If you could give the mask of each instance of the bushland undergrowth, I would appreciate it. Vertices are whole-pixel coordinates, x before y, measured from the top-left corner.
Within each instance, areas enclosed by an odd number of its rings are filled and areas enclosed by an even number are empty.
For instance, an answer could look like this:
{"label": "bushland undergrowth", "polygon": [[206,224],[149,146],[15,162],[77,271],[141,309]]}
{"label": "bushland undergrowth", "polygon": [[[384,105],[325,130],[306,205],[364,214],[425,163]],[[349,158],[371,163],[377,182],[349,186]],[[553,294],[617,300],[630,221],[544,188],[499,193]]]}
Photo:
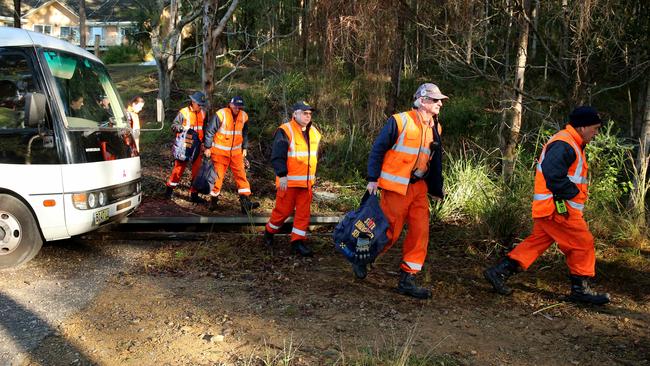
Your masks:
{"label": "bushland undergrowth", "polygon": [[[461,83],[441,78],[422,79],[404,74],[398,110],[410,108],[411,93],[421,82],[442,80],[437,83],[450,98],[442,108],[443,142],[445,149],[444,168],[446,199],[432,204],[432,217],[441,222],[462,222],[467,228],[467,240],[507,248],[528,234],[531,226],[530,210],[535,164],[543,143],[566,121],[558,121],[553,127],[532,113],[526,115],[527,120],[513,180],[507,184],[501,180],[497,133],[500,112],[490,109],[491,96],[484,82],[465,81]],[[255,158],[265,163],[270,155],[272,136],[278,125],[290,118],[292,103],[303,98],[318,108],[314,120],[324,137],[319,162],[319,178],[346,187],[341,198],[353,207],[361,197],[365,184],[367,156],[375,137],[387,117],[383,111],[389,80],[385,77],[367,74],[353,75],[337,64],[323,68],[295,65],[274,55],[263,55],[262,60],[252,61],[216,88],[215,105],[222,106],[234,95],[243,95],[251,121],[249,136],[263,156]],[[640,248],[648,245],[649,231],[637,211],[628,206],[633,178],[632,147],[619,137],[616,121],[609,121],[587,149],[591,175],[590,195],[585,214],[598,241],[613,245],[623,245]],[[169,109],[168,122],[186,99],[185,95],[200,88],[200,76],[195,72],[191,61],[180,64],[175,76],[178,91]],[[168,133],[156,133],[143,138],[151,144],[167,140]],[[220,66],[217,79],[226,73],[230,66],[225,59]]]}

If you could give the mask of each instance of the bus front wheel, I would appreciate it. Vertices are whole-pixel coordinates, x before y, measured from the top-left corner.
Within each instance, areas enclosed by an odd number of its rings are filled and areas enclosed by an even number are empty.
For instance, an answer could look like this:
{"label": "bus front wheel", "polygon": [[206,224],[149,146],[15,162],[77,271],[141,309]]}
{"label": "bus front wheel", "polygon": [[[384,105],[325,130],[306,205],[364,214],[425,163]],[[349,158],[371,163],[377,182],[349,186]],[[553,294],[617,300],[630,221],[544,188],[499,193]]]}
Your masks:
{"label": "bus front wheel", "polygon": [[43,242],[38,226],[31,212],[26,205],[15,197],[5,194],[0,194],[0,268],[14,267],[27,262],[33,258],[41,249]]}

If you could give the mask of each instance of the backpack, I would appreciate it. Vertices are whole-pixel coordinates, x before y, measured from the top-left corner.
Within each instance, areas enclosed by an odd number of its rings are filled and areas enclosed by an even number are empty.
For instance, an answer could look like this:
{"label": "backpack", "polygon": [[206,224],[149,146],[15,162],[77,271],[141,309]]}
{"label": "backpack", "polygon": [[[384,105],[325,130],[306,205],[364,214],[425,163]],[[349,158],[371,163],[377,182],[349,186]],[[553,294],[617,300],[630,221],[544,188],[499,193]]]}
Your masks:
{"label": "backpack", "polygon": [[354,264],[367,264],[372,263],[381,252],[388,241],[387,232],[389,225],[379,205],[379,201],[376,195],[371,195],[366,191],[357,210],[348,212],[335,228],[333,236],[336,250],[343,254],[347,260]]}
{"label": "backpack", "polygon": [[200,151],[200,141],[197,132],[192,129],[188,129],[181,132],[177,134],[176,138],[172,147],[172,154],[174,159],[182,161],[196,160]]}
{"label": "backpack", "polygon": [[217,175],[212,160],[209,158],[204,157],[199,171],[196,177],[192,183],[192,187],[194,187],[199,193],[204,194],[208,194],[212,191]]}

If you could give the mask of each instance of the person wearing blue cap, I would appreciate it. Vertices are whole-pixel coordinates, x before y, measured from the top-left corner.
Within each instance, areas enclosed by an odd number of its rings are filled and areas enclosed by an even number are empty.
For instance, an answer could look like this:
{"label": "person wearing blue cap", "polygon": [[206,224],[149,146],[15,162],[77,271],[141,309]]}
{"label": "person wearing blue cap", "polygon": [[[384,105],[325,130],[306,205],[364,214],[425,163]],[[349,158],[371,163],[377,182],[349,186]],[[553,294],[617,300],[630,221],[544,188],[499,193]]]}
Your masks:
{"label": "person wearing blue cap", "polygon": [[248,136],[248,115],[244,110],[245,105],[242,97],[236,95],[230,101],[227,107],[218,110],[215,114],[206,130],[205,147],[205,156],[212,159],[217,176],[211,194],[211,200],[209,208],[212,211],[216,210],[225,174],[228,168],[232,171],[238,190],[242,214],[248,214],[251,210],[259,207],[259,203],[250,201],[251,190],[246,175]]}
{"label": "person wearing blue cap", "polygon": [[550,138],[542,150],[536,169],[532,211],[534,223],[532,233],[497,263],[484,271],[484,277],[492,286],[496,292],[502,295],[509,295],[513,291],[505,285],[509,277],[522,270],[527,270],[538,257],[555,242],[565,256],[570,275],[571,292],[567,300],[574,302],[602,305],[611,301],[608,293],[597,293],[589,287],[588,280],[595,276],[595,258],[594,239],[583,216],[583,210],[588,194],[588,165],[584,148],[597,134],[602,122],[595,108],[588,106],[582,106],[573,110],[569,117],[568,125]]}
{"label": "person wearing blue cap", "polygon": [[293,105],[293,118],[279,127],[275,134],[272,150],[271,161],[276,177],[276,200],[275,205],[265,229],[264,241],[267,246],[272,247],[275,233],[277,233],[288,217],[294,213],[294,221],[290,239],[292,251],[304,257],[312,256],[313,252],[306,243],[308,229],[310,218],[310,206],[312,198],[312,187],[315,182],[319,143],[321,139],[321,134],[312,124],[311,119],[314,108],[304,101],[300,101]]}
{"label": "person wearing blue cap", "polygon": [[[171,130],[175,133],[177,137],[184,132],[188,132],[198,135],[198,138],[202,143],[204,134],[203,127],[206,114],[203,108],[206,103],[206,98],[203,92],[198,91],[190,95],[190,104],[181,109],[172,123]],[[166,184],[165,198],[171,199],[175,188],[179,183],[188,162],[187,160],[182,161],[175,159],[173,170]],[[192,159],[192,182],[198,174],[202,161],[202,154],[198,153]],[[190,201],[194,203],[206,203],[206,200],[200,197],[195,188],[191,186],[190,191]]]}

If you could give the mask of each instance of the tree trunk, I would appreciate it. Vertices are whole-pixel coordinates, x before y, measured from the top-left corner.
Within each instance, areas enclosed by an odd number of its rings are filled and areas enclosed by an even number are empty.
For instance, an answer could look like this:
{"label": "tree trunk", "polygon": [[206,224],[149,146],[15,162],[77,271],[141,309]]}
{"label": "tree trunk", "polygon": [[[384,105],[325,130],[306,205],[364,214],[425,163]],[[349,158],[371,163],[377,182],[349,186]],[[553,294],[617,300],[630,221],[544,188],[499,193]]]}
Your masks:
{"label": "tree trunk", "polygon": [[302,57],[306,67],[308,63],[308,50],[309,38],[310,6],[310,0],[302,0],[303,9],[302,10],[301,35],[302,47]]}
{"label": "tree trunk", "polygon": [[21,0],[15,0],[13,1],[14,5],[14,11],[13,15],[14,21],[14,27],[17,28],[21,28]]}
{"label": "tree trunk", "polygon": [[79,35],[80,47],[85,49],[87,44],[86,37],[86,21],[85,4],[85,0],[79,0]]}
{"label": "tree trunk", "polygon": [[529,30],[529,25],[525,18],[530,10],[530,0],[523,0],[523,9],[519,9],[520,14],[518,15],[520,30],[517,55],[517,66],[515,76],[515,90],[511,101],[510,112],[505,114],[500,127],[503,138],[501,142],[501,150],[503,162],[502,167],[502,174],[504,179],[508,184],[512,177],[517,156],[517,146],[519,142],[522,119],[522,106],[526,64],[527,60],[527,53]]}
{"label": "tree trunk", "polygon": [[[538,23],[540,4],[540,0],[534,0],[534,6],[531,12],[531,20],[535,29],[538,29]],[[532,42],[531,47],[530,58],[534,61],[536,57],[537,49],[537,41],[538,43],[537,35],[535,35],[534,37],[533,35],[531,42]]]}
{"label": "tree trunk", "polygon": [[401,74],[404,56],[404,41],[405,25],[404,16],[399,5],[397,5],[397,12],[396,16],[397,20],[391,65],[391,86],[384,113],[389,116],[394,113],[399,95]]}
{"label": "tree trunk", "polygon": [[219,0],[207,0],[204,2],[203,23],[203,55],[202,78],[202,82],[203,90],[207,98],[207,104],[206,109],[208,113],[212,113],[212,100],[214,92],[214,75],[216,43],[218,38],[214,34],[214,13],[215,15],[219,5]]}
{"label": "tree trunk", "polygon": [[634,175],[633,190],[630,199],[630,203],[637,216],[640,225],[645,226],[645,202],[650,182],[647,181],[649,165],[650,165],[650,77],[647,81],[644,115],[641,132],[639,140],[640,144],[635,162],[636,174]]}
{"label": "tree trunk", "polygon": [[163,102],[165,106],[169,106],[169,103],[171,91],[171,79],[169,71],[166,66],[166,62],[162,59],[156,58],[158,69],[159,89],[158,96]]}

